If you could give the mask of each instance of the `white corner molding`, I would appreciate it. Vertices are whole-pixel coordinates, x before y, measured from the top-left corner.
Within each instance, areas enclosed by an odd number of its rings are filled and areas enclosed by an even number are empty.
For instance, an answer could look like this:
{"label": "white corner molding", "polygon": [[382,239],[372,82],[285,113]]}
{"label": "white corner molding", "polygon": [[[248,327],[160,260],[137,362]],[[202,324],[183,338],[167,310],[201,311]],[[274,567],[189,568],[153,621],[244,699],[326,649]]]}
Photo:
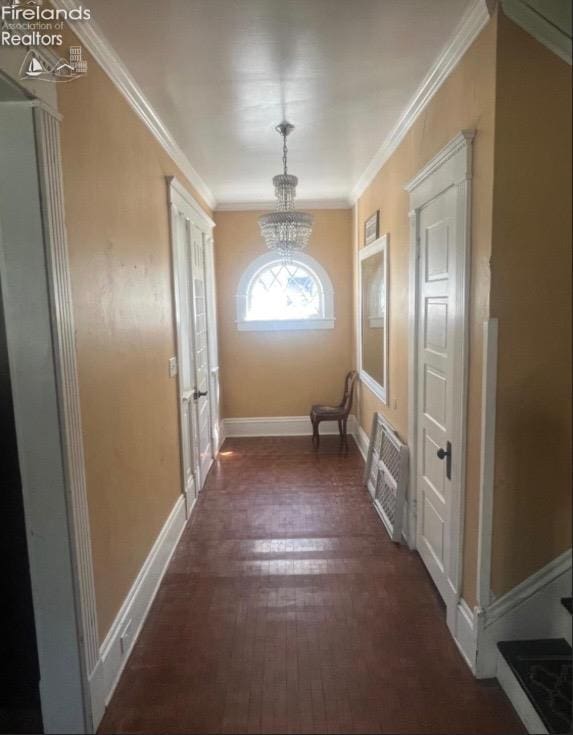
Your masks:
{"label": "white corner molding", "polygon": [[226,434],[224,421],[222,418],[219,422],[219,428],[218,435],[219,441],[217,449],[217,453],[220,451],[225,441],[227,435]]}
{"label": "white corner molding", "polygon": [[82,633],[85,642],[88,671],[93,670],[97,660],[97,621],[86,481],[75,335],[71,282],[64,208],[58,116],[49,112],[45,106],[39,104],[34,111],[38,134],[38,162],[41,174],[42,205],[46,224],[45,234],[49,244],[47,250],[49,254],[48,265],[53,301],[53,315],[56,356],[59,369],[60,395],[65,437],[65,445],[73,525],[75,533],[76,559],[82,615]]}
{"label": "white corner molding", "polygon": [[491,568],[495,450],[495,434],[497,378],[498,322],[497,318],[490,318],[483,323],[483,362],[481,416],[480,488],[479,505],[477,601],[479,607],[484,608],[489,606],[491,599]]}
{"label": "white corner molding", "polygon": [[[312,436],[312,425],[309,416],[288,416],[286,417],[260,417],[228,418],[224,419],[224,436],[229,437],[301,436]],[[337,421],[321,423],[320,435],[338,435]],[[350,435],[355,434],[355,416],[349,415],[347,430]]]}
{"label": "white corner molding", "polygon": [[[45,249],[51,298],[53,344],[56,363],[62,439],[68,495],[70,540],[72,545],[79,634],[83,647],[82,675],[87,679],[96,667],[98,656],[98,632],[85,468],[72,295],[65,216],[59,126],[60,117],[43,103],[34,104],[34,114],[41,197],[44,222]],[[88,705],[88,720],[93,717]]]}
{"label": "white corner molding", "polygon": [[571,616],[563,607],[560,601],[562,597],[571,596],[572,584],[572,551],[568,549],[545,566],[508,592],[496,600],[487,609],[477,610],[480,620],[477,651],[476,674],[479,678],[488,678],[496,675],[497,655],[497,645],[498,641],[543,638],[557,638],[564,637],[571,641]]}
{"label": "white corner molding", "polygon": [[237,288],[236,299],[236,322],[238,331],[322,330],[327,329],[333,329],[335,325],[334,302],[334,292],[332,282],[327,272],[318,261],[306,253],[298,253],[292,256],[292,264],[299,264],[314,276],[320,291],[321,313],[319,317],[311,319],[285,319],[251,320],[247,319],[247,314],[250,289],[255,278],[266,268],[282,262],[280,254],[271,251],[263,254],[252,261],[242,274]]}
{"label": "white corner molding", "polygon": [[369,446],[369,437],[367,433],[355,417],[354,426],[354,437],[359,450],[365,462],[367,461],[367,458]]}
{"label": "white corner molding", "polygon": [[[208,186],[191,164],[189,160],[151,105],[119,56],[110,44],[96,23],[92,19],[88,21],[76,21],[71,24],[71,29],[116,86],[132,108],[159,143],[184,174],[195,189],[211,209],[215,208],[216,200]],[[74,10],[80,6],[76,0],[51,0],[56,9]]]}
{"label": "white corner molding", "polygon": [[[572,41],[570,28],[561,28],[544,15],[540,10],[535,8],[535,4],[540,5],[540,3],[524,2],[524,0],[502,0],[501,4],[504,14],[543,45],[568,64],[572,65]],[[564,0],[564,5],[570,0]]]}
{"label": "white corner molding", "polygon": [[468,666],[473,673],[475,673],[476,663],[477,639],[477,627],[474,613],[462,597],[457,604],[455,618],[455,628],[453,632],[454,641]]}
{"label": "white corner molding", "polygon": [[117,684],[133,646],[138,636],[178,542],[186,526],[186,512],[184,495],[180,495],[155,541],[99,650],[99,659],[95,670],[90,678],[95,726],[99,724]]}
{"label": "white corner molding", "polygon": [[418,88],[402,114],[353,188],[352,197],[353,202],[358,200],[383,166],[398,147],[418,117],[463,56],[471,44],[490,18],[485,0],[474,0],[462,18],[451,38],[434,63]]}

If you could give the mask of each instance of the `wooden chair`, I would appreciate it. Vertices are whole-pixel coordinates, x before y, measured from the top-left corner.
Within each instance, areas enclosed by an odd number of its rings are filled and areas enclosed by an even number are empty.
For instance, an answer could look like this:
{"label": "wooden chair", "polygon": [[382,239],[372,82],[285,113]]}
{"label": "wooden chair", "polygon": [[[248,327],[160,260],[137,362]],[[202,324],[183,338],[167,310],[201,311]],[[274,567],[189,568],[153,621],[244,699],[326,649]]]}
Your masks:
{"label": "wooden chair", "polygon": [[343,397],[339,405],[335,406],[331,406],[316,404],[311,407],[310,416],[313,428],[313,445],[318,449],[320,440],[319,433],[319,424],[323,421],[337,421],[340,435],[341,441],[347,443],[347,434],[346,429],[348,416],[352,407],[354,388],[357,376],[357,372],[353,370],[347,373],[345,380]]}

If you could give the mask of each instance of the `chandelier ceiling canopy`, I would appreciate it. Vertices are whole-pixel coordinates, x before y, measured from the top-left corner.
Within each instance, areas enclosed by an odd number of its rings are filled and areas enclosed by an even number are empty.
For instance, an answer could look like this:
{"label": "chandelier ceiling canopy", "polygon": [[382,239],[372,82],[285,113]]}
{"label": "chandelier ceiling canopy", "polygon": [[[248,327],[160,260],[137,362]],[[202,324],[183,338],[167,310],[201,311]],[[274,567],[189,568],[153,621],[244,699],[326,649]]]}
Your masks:
{"label": "chandelier ceiling canopy", "polygon": [[296,176],[288,173],[287,164],[287,137],[294,129],[293,125],[285,121],[274,128],[283,136],[283,173],[274,177],[273,182],[277,204],[276,209],[272,212],[259,217],[260,230],[268,248],[279,251],[283,257],[289,258],[293,253],[304,249],[308,244],[312,230],[313,218],[309,212],[296,211],[294,202],[298,180]]}

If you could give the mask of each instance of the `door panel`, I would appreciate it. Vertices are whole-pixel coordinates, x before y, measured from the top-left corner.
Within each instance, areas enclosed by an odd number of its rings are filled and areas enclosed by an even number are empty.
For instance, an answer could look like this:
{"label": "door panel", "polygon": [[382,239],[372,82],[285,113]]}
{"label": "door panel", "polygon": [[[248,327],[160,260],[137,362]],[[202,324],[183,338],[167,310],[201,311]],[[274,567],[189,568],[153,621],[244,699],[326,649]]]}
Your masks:
{"label": "door panel", "polygon": [[193,308],[195,375],[195,406],[197,429],[197,448],[200,480],[198,489],[201,489],[213,459],[211,432],[210,402],[208,394],[209,388],[209,366],[207,307],[206,296],[205,249],[204,236],[200,229],[193,225],[192,249]]}
{"label": "door panel", "polygon": [[455,280],[455,235],[456,197],[455,188],[451,188],[428,203],[420,212],[419,225],[420,249],[419,288],[419,334],[417,359],[418,391],[417,440],[418,448],[417,487],[419,512],[417,525],[418,549],[438,589],[447,602],[448,596],[448,530],[451,514],[451,482],[446,473],[446,460],[438,457],[438,450],[446,450],[448,440],[452,441],[452,400],[454,335],[453,312]]}

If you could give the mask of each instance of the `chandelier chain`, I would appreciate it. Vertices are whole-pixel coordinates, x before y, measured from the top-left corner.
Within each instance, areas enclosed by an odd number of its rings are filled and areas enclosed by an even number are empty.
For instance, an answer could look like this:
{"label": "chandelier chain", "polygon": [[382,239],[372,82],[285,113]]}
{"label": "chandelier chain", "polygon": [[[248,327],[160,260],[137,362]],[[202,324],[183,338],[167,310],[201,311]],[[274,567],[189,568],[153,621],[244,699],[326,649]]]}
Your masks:
{"label": "chandelier chain", "polygon": [[288,151],[287,146],[287,135],[286,131],[284,132],[283,133],[283,162],[284,174],[287,175],[287,155]]}

